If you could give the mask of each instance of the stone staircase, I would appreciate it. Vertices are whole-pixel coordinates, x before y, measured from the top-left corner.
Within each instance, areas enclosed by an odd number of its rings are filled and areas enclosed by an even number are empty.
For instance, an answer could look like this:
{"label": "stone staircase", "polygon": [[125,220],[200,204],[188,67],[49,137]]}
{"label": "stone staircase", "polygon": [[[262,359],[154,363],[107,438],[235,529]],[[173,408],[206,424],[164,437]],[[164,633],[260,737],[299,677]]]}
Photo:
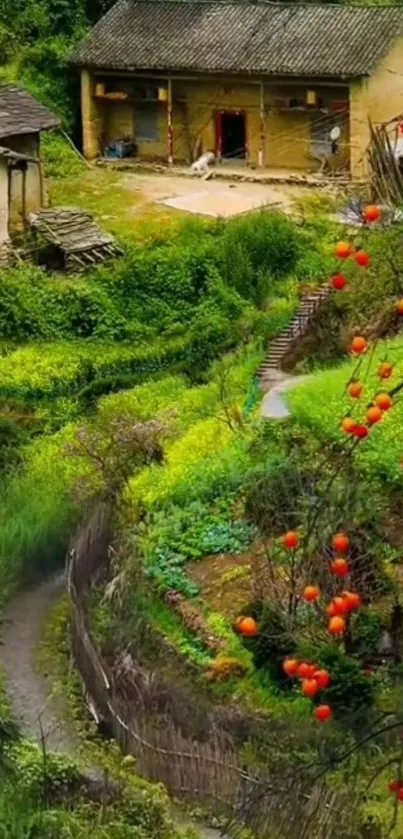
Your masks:
{"label": "stone staircase", "polygon": [[321,286],[314,292],[304,297],[298,310],[290,323],[274,340],[271,344],[267,355],[265,359],[257,370],[257,376],[259,377],[261,388],[264,389],[265,380],[272,382],[278,378],[282,362],[288,352],[297,339],[303,337],[307,332],[311,324],[313,318],[326,301],[333,291],[332,287],[327,283]]}

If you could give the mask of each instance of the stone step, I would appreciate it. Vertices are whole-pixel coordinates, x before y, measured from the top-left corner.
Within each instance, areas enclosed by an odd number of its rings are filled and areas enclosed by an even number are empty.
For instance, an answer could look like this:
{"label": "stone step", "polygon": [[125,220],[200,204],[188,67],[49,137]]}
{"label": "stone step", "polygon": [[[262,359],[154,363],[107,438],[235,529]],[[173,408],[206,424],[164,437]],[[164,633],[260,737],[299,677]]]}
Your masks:
{"label": "stone step", "polygon": [[302,298],[298,309],[290,323],[274,340],[269,348],[267,355],[257,371],[257,375],[263,377],[271,371],[274,372],[279,369],[281,362],[297,339],[306,333],[314,316],[333,291],[333,287],[326,283],[314,292]]}

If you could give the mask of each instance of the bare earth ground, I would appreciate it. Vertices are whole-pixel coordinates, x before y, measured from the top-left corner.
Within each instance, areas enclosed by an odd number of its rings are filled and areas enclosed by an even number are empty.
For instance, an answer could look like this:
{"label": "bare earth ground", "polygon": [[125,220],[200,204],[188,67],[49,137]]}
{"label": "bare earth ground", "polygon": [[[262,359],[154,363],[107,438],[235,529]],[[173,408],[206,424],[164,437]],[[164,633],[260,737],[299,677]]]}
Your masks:
{"label": "bare earth ground", "polygon": [[[198,177],[190,178],[182,176],[147,175],[135,173],[122,176],[121,186],[129,191],[141,192],[144,203],[151,202],[161,203],[175,209],[203,215],[226,217],[239,214],[264,206],[270,206],[290,214],[294,200],[300,196],[303,189],[294,186],[251,183],[226,183],[212,179],[206,181]],[[136,213],[145,204],[141,204],[135,208]]]}

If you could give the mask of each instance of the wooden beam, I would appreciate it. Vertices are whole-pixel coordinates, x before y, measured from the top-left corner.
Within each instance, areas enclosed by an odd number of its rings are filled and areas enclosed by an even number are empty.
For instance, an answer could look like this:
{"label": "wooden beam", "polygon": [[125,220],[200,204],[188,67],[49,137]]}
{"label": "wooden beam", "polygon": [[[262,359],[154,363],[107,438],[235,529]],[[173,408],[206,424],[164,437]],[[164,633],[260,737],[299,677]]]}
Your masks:
{"label": "wooden beam", "polygon": [[173,164],[173,132],[172,117],[173,113],[172,98],[172,78],[168,76],[168,90],[167,113],[167,134],[168,156],[168,163],[171,167]]}
{"label": "wooden beam", "polygon": [[264,91],[264,81],[262,80],[260,84],[260,136],[258,158],[258,165],[261,169],[264,165],[265,139],[265,114]]}

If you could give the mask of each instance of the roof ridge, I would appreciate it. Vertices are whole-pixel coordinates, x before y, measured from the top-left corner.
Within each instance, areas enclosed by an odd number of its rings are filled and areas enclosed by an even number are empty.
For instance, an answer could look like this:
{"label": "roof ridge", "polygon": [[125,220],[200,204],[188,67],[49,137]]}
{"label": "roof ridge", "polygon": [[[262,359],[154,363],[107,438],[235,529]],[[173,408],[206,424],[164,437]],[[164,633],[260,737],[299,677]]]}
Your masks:
{"label": "roof ridge", "polygon": [[344,4],[339,2],[320,2],[320,0],[314,0],[311,2],[298,2],[298,0],[264,0],[131,0],[131,2],[141,4],[146,3],[158,5],[184,5],[195,6],[200,5],[221,6],[236,6],[234,7],[246,6],[250,7],[257,6],[268,6],[280,8],[295,8],[301,10],[309,8],[333,9],[339,9],[344,11],[361,11],[368,8],[382,11],[399,10],[403,12],[403,7],[402,3],[397,2],[380,5],[378,1],[352,4],[348,3]]}

